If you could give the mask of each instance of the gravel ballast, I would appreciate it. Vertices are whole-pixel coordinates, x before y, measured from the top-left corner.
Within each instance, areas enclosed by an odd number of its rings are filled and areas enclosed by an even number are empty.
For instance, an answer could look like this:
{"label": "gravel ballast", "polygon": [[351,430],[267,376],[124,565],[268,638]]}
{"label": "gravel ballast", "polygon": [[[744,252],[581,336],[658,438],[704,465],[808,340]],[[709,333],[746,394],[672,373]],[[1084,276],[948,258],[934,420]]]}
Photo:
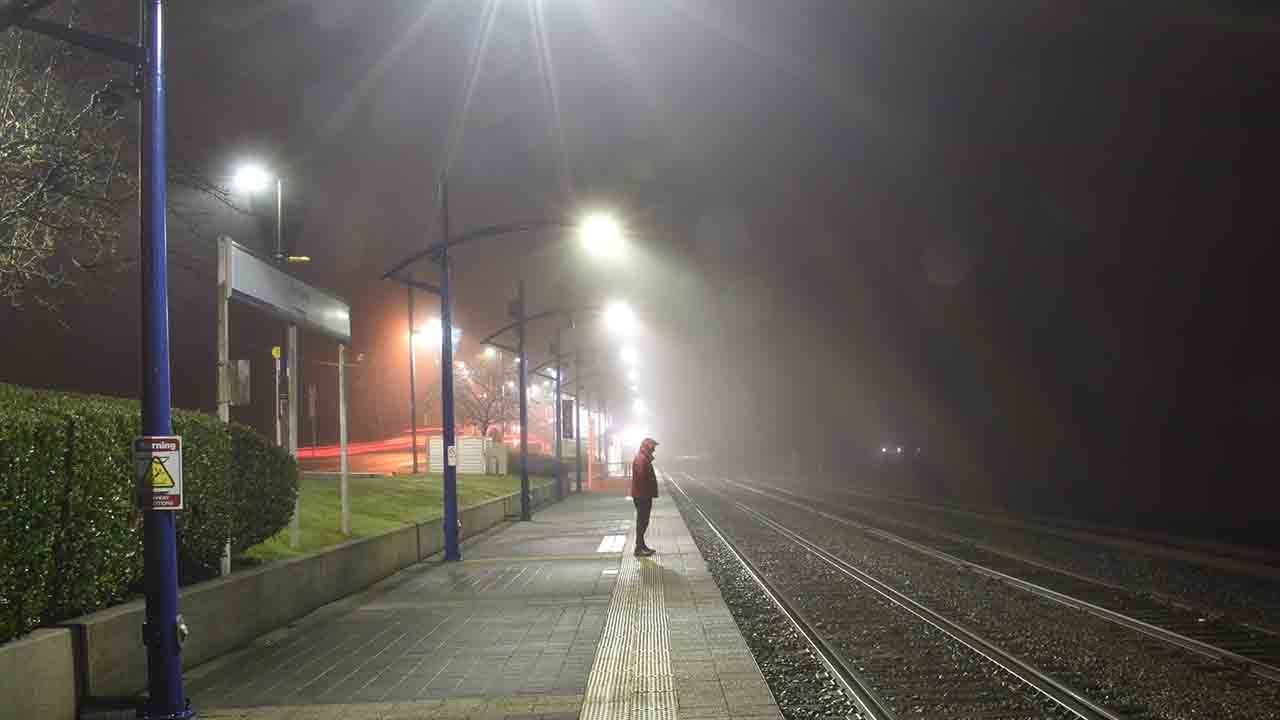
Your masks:
{"label": "gravel ballast", "polygon": [[[786,598],[814,626],[899,717],[985,717],[1068,718],[1074,715],[1010,674],[871,591],[850,582],[821,561],[736,511],[733,506],[695,486],[691,490],[701,505]],[[752,583],[721,584],[731,608],[764,594]],[[788,689],[784,675],[774,693],[780,698],[800,696],[811,702],[815,699],[811,689]],[[702,527],[696,513],[684,509],[691,528]],[[753,633],[743,627],[750,643]]]}
{"label": "gravel ballast", "polygon": [[1221,665],[1080,611],[1071,609],[955,566],[916,553],[778,501],[743,492],[740,500],[957,622],[961,622],[1093,699],[1130,717],[1155,720],[1190,720],[1194,718],[1269,720],[1280,718],[1280,684]]}

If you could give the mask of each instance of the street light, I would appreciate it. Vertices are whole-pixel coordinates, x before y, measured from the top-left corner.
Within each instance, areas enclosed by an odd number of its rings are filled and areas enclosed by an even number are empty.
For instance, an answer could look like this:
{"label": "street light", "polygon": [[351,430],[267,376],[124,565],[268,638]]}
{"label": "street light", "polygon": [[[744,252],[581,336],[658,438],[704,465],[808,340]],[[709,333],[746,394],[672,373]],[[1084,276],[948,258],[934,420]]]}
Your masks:
{"label": "street light", "polygon": [[249,194],[255,194],[265,191],[274,181],[275,189],[275,247],[273,256],[277,263],[303,263],[310,262],[310,256],[285,255],[283,239],[283,182],[280,176],[274,176],[263,166],[252,162],[239,167],[233,175],[232,184],[236,190]]}
{"label": "street light", "polygon": [[618,335],[629,335],[634,331],[636,324],[634,313],[630,307],[624,303],[617,301],[608,303],[604,311],[604,319],[607,329],[611,332]]}
{"label": "street light", "polygon": [[608,215],[600,213],[596,213],[588,216],[583,220],[579,228],[579,239],[586,250],[593,255],[603,257],[616,258],[621,255],[624,244],[621,228],[615,219]]}
{"label": "street light", "polygon": [[496,357],[497,351],[492,347],[486,347],[483,353],[485,358],[491,360]]}
{"label": "street light", "polygon": [[635,365],[638,360],[638,356],[634,347],[630,346],[626,346],[621,351],[620,356],[624,364],[631,366]]}
{"label": "street light", "polygon": [[[520,232],[558,227],[578,227],[581,240],[591,254],[618,255],[622,248],[622,235],[617,223],[601,215],[590,216],[581,223],[572,223],[561,220],[547,220],[486,226],[462,233],[453,233],[450,228],[448,177],[442,177],[439,184],[440,240],[402,260],[384,273],[382,279],[395,279],[407,286],[411,298],[414,287],[424,289],[440,297],[442,326],[447,334],[452,324],[452,302],[450,290],[450,249],[474,240]],[[445,561],[461,560],[456,526],[458,510],[457,505],[456,467],[446,461],[444,469],[444,516],[443,520]],[[442,342],[442,383],[441,394],[443,443],[447,457],[453,451],[455,438],[451,342]],[[517,361],[520,384],[521,430],[523,436],[527,425],[526,365],[523,361],[525,312],[522,282],[513,309],[518,321],[521,355]],[[401,272],[422,258],[430,258],[439,268],[439,285],[418,282],[411,277],[402,277]],[[527,473],[527,438],[522,438],[521,520],[529,520],[529,497]]]}
{"label": "street light", "polygon": [[233,185],[236,190],[248,193],[257,193],[267,189],[273,178],[262,166],[255,164],[249,164],[239,167],[233,177]]}
{"label": "street light", "polygon": [[[139,3],[140,14],[137,40],[126,42],[37,17],[53,2],[49,0],[14,0],[0,5],[0,31],[14,26],[64,41],[131,66],[134,71],[132,84],[139,110],[139,134],[138,141],[140,240],[138,260],[141,291],[141,350],[140,445],[148,438],[167,438],[172,435],[167,259],[166,192],[166,136],[164,0],[145,0]],[[196,717],[183,687],[181,650],[188,629],[178,610],[176,534],[176,512],[153,505],[151,497],[142,509],[145,610],[142,638],[146,651],[148,698],[135,712],[141,720],[183,720]]]}

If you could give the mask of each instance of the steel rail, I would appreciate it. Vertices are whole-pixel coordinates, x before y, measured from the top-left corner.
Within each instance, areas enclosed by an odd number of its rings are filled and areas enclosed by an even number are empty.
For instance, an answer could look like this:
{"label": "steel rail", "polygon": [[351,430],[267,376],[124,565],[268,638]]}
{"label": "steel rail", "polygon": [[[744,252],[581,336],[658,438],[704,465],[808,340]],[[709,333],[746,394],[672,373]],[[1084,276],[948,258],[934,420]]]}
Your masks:
{"label": "steel rail", "polygon": [[[850,527],[854,527],[888,542],[898,544],[935,559],[966,568],[1043,598],[1084,612],[1210,659],[1235,667],[1244,668],[1259,676],[1272,681],[1280,682],[1280,668],[1116,611],[956,556],[875,527],[833,514],[771,492],[739,483],[739,487]],[[1097,582],[1071,572],[1071,577],[1086,581]],[[783,494],[806,497],[781,489],[777,489]],[[1046,567],[1050,571],[1061,572],[1054,568]]]}
{"label": "steel rail", "polygon": [[765,594],[790,622],[793,627],[808,644],[816,656],[840,686],[843,692],[855,702],[863,715],[871,720],[897,720],[895,716],[864,680],[846,664],[837,651],[830,647],[791,605],[764,577],[737,547],[702,510],[698,504],[670,474],[665,474],[666,479],[680,492],[711,530],[761,588]]}
{"label": "steel rail", "polygon": [[815,543],[742,503],[734,503],[745,513],[808,551],[838,571],[853,579],[992,662],[1068,710],[1087,720],[1122,720],[1121,716],[1114,714],[973,631],[947,618],[831,553]]}

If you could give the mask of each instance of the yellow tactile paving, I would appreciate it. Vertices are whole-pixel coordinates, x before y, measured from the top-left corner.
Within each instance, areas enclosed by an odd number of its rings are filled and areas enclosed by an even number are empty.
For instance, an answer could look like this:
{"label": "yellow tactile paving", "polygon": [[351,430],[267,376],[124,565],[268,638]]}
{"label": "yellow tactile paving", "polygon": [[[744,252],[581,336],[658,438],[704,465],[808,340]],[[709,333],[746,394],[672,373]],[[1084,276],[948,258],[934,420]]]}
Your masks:
{"label": "yellow tactile paving", "polygon": [[589,678],[580,717],[584,720],[676,720],[678,707],[670,656],[670,637],[663,591],[662,567],[653,561],[624,554],[603,632]]}

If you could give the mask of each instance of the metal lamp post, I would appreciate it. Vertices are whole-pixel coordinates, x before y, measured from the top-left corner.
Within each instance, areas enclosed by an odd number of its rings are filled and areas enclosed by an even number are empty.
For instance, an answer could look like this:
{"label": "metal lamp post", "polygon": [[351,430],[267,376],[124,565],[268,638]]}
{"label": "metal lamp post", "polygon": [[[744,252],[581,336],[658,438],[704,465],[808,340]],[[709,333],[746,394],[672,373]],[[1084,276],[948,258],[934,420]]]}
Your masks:
{"label": "metal lamp post", "polygon": [[[383,274],[383,279],[395,279],[413,288],[422,289],[439,296],[441,303],[441,346],[443,443],[446,455],[444,469],[444,529],[446,562],[461,559],[458,546],[456,473],[457,453],[455,443],[450,276],[450,248],[479,239],[527,231],[579,226],[592,252],[599,254],[615,254],[621,251],[623,240],[617,224],[604,216],[594,215],[581,224],[561,219],[542,220],[486,226],[455,235],[450,232],[448,184],[446,177],[439,182],[441,240],[399,262]],[[403,270],[423,258],[430,258],[439,265],[440,282],[438,286],[396,276]]]}
{"label": "metal lamp post", "polygon": [[[277,445],[282,445],[282,440],[290,455],[297,456],[298,396],[298,326],[293,322],[287,326],[285,349],[286,395],[282,398],[279,391],[280,359],[273,350],[276,373],[276,393],[273,397]],[[287,255],[284,246],[284,229],[283,178],[278,174],[273,175],[260,165],[248,164],[238,169],[233,180],[233,185],[239,190],[252,194],[260,192],[270,186],[274,186],[274,246],[272,257],[277,265],[311,262],[308,256]],[[292,548],[300,548],[300,498],[295,498],[294,514],[290,524],[290,543]],[[281,425],[282,418],[281,399],[287,402],[288,414],[286,435],[282,438]]]}
{"label": "metal lamp post", "polygon": [[408,306],[409,340],[410,351],[409,364],[410,410],[410,421],[412,456],[412,472],[416,475],[419,471],[417,437],[416,429],[417,425],[416,392],[416,331],[414,327],[414,288],[411,284],[406,286]]}
{"label": "metal lamp post", "polygon": [[560,329],[557,327],[556,338],[551,347],[551,353],[554,359],[555,391],[554,409],[555,417],[555,427],[556,479],[556,495],[558,500],[563,499],[565,494],[562,461],[563,456],[562,443],[563,430],[562,425],[562,364],[560,358]]}
{"label": "metal lamp post", "polygon": [[[12,25],[60,39],[135,67],[135,89],[140,105],[140,170],[141,399],[141,423],[144,436],[159,437],[172,435],[167,289],[166,162],[166,132],[163,0],[141,0],[140,44],[135,45],[32,17],[52,4],[52,0],[32,0],[10,3],[0,14],[0,31]],[[143,509],[144,533],[145,622],[142,635],[147,649],[148,699],[138,715],[146,720],[183,719],[195,716],[184,694],[181,667],[181,651],[188,630],[178,611],[176,543],[176,519],[173,510],[155,510],[149,504]]]}
{"label": "metal lamp post", "polygon": [[521,439],[521,478],[520,511],[522,522],[531,520],[530,494],[528,470],[528,365],[525,344],[525,288],[524,281],[520,280],[514,308],[518,325],[519,368],[518,373],[519,410]]}
{"label": "metal lamp post", "polygon": [[[574,413],[575,440],[576,492],[580,494],[582,490],[582,438],[580,417],[582,408],[581,400],[586,392],[582,382],[578,380],[575,394]],[[581,352],[577,351],[575,355],[574,364],[575,373],[581,376],[582,368]]]}
{"label": "metal lamp post", "polygon": [[[547,362],[531,370],[527,369],[528,361],[526,349],[526,325],[531,321],[558,315],[568,315],[572,326],[573,313],[592,312],[603,314],[612,331],[629,332],[631,311],[625,304],[614,302],[603,308],[554,309],[529,316],[525,305],[525,286],[522,278],[518,284],[517,297],[511,306],[510,313],[515,322],[497,330],[482,340],[480,344],[507,349],[495,341],[498,337],[513,329],[517,330],[517,346],[515,350],[520,365],[521,423],[521,454],[522,462],[521,485],[521,520],[531,520],[530,495],[527,467],[528,423],[527,400],[528,391],[527,376],[546,367]],[[561,374],[559,350],[560,331],[557,327],[556,341],[552,346],[553,359],[556,365],[556,416],[557,492],[559,495],[560,429],[560,408]],[[619,317],[625,313],[628,322],[620,322]]]}
{"label": "metal lamp post", "polygon": [[441,280],[440,290],[441,306],[441,341],[443,445],[445,453],[444,472],[444,509],[445,561],[459,561],[461,557],[458,541],[458,522],[456,456],[455,441],[452,342],[452,322],[450,288],[450,273],[448,252],[450,240],[447,181],[442,180],[439,189],[441,209],[441,238],[443,243],[440,254]]}

